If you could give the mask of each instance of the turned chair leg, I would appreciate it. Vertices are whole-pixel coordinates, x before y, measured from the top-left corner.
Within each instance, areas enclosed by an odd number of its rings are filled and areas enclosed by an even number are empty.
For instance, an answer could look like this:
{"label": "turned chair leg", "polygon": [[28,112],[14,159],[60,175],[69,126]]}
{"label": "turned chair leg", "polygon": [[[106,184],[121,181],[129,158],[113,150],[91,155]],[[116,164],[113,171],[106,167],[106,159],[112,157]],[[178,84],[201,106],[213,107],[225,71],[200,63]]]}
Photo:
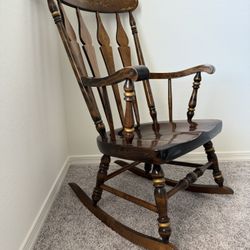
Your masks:
{"label": "turned chair leg", "polygon": [[223,187],[224,178],[223,177],[222,173],[219,168],[218,160],[213,147],[213,144],[210,140],[208,143],[204,144],[205,151],[207,155],[207,158],[209,162],[213,162],[213,165],[211,167],[213,170],[213,174],[215,182],[217,183],[219,187]]}
{"label": "turned chair leg", "polygon": [[160,165],[154,165],[153,168],[152,174],[153,180],[153,184],[155,188],[154,192],[155,200],[158,211],[159,217],[158,216],[159,228],[159,233],[162,238],[163,242],[168,243],[171,234],[170,221],[167,214],[167,198],[165,186],[166,186],[165,181],[164,174],[162,170]]}
{"label": "turned chair leg", "polygon": [[110,161],[110,157],[111,156],[103,155],[101,159],[101,160],[98,173],[97,176],[96,185],[93,192],[92,197],[92,199],[95,206],[101,198],[103,190],[102,189],[100,186],[104,183],[106,177],[108,172]]}

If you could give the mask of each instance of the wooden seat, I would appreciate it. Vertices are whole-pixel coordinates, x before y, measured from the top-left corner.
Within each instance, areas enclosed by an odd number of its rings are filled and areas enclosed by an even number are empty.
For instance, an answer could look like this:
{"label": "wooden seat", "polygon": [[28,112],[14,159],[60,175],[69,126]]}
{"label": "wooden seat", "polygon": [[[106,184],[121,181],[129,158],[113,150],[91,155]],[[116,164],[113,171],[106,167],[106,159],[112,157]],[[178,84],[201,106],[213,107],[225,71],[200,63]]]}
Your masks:
{"label": "wooden seat", "polygon": [[175,159],[180,156],[187,153],[209,141],[221,131],[222,123],[220,120],[197,120],[195,129],[186,121],[176,121],[175,123],[163,122],[159,123],[160,128],[158,133],[155,133],[152,129],[152,123],[142,124],[137,133],[135,130],[135,135],[131,144],[124,144],[124,136],[120,133],[121,129],[115,130],[116,140],[112,141],[110,137],[105,141],[103,141],[100,135],[97,139],[97,143],[100,151],[104,154],[111,154],[112,156],[130,160],[139,161],[147,163],[158,164],[165,163]]}
{"label": "wooden seat", "polygon": [[[226,194],[232,194],[233,190],[223,185],[224,179],[220,170],[216,154],[211,140],[222,130],[222,122],[218,120],[193,120],[196,107],[198,91],[202,78],[202,73],[214,74],[215,68],[211,65],[199,65],[182,71],[157,73],[153,72],[146,67],[133,12],[138,5],[138,0],[47,0],[53,18],[56,24],[80,89],[98,133],[97,143],[100,151],[103,155],[101,159],[95,187],[91,198],[74,182],[69,184],[82,203],[98,218],[108,226],[127,239],[136,244],[152,250],[177,249],[169,240],[171,233],[171,226],[167,208],[170,198],[180,190],[188,190],[194,192]],[[148,236],[134,230],[124,225],[105,212],[97,205],[104,190],[142,207],[157,213],[159,239]],[[109,186],[104,183],[128,170],[153,182],[155,205]],[[189,75],[194,75],[190,99],[187,105],[187,115],[186,120],[174,121],[172,86],[174,78],[184,77]],[[164,122],[158,122],[156,109],[150,79],[165,79],[168,105],[168,116]],[[114,47],[111,47],[111,41],[102,19],[102,13],[109,14],[116,24],[116,39],[119,56],[115,59]],[[195,169],[178,181],[165,178],[162,166],[170,166],[174,172],[176,165]],[[177,158],[191,152],[200,146],[204,147],[207,159],[204,164],[180,161]],[[98,49],[94,47],[93,36],[89,31],[94,26],[88,27],[84,12],[89,12],[93,14],[96,20],[96,29]],[[195,184],[196,180],[207,170],[211,170],[215,181],[215,185],[207,185]],[[130,41],[124,25],[125,15],[129,18],[129,26],[137,57],[137,62],[133,63]],[[138,84],[143,85],[147,105],[141,108],[138,101],[137,88]],[[73,26],[66,13],[66,8],[72,8],[76,11],[77,27]],[[141,115],[147,108],[152,120],[148,123],[141,123]],[[111,173],[107,172],[113,156],[119,168]],[[102,58],[106,69],[105,74],[100,71],[98,52]],[[120,58],[123,67],[119,69],[114,63]],[[114,110],[118,111],[119,121],[114,122]],[[164,185],[166,185],[174,186],[167,192]],[[111,103],[110,88],[115,104]],[[123,87],[124,102],[121,93],[121,83]],[[144,169],[137,166],[143,163]]]}

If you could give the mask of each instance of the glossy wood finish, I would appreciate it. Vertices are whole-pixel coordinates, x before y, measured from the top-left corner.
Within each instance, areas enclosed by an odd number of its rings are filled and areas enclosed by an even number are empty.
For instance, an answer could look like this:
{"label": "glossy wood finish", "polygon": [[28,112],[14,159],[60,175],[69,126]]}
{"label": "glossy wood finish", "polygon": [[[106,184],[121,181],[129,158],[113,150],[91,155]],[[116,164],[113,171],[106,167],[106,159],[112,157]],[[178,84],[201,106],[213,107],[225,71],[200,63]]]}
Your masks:
{"label": "glossy wood finish", "polygon": [[[194,130],[187,121],[176,121],[174,131],[171,123],[167,122],[163,122],[159,123],[160,130],[157,136],[152,129],[152,123],[141,124],[140,131],[140,135],[134,132],[134,138],[131,144],[124,144],[124,138],[119,133],[120,129],[115,130],[116,140],[113,144],[109,138],[104,142],[100,136],[97,140],[97,143],[100,151],[104,154],[110,153],[113,156],[119,158],[149,163],[160,164],[171,161],[180,156],[187,153],[200,146],[206,143],[206,141],[215,136],[221,131],[222,125],[221,120],[194,120],[198,124]],[[153,140],[155,143],[151,144]]]}
{"label": "glossy wood finish", "polygon": [[[92,119],[100,136],[96,140],[102,156],[96,180],[96,185],[93,191],[92,200],[74,183],[69,184],[83,204],[97,217],[114,230],[130,241],[147,249],[157,250],[176,249],[169,241],[171,230],[168,214],[168,204],[171,197],[183,189],[195,192],[226,194],[232,194],[233,190],[223,185],[224,179],[218,165],[218,160],[211,141],[221,130],[223,123],[219,120],[193,120],[194,113],[197,103],[198,89],[200,85],[202,72],[210,74],[214,73],[215,69],[212,65],[202,65],[176,72],[152,73],[146,68],[135,19],[132,12],[137,6],[137,0],[120,1],[116,0],[56,0],[47,0],[50,11],[57,27],[84,99]],[[99,208],[97,204],[101,198],[103,191],[109,192],[115,195],[152,211],[158,213],[158,226],[160,239],[156,239],[137,232],[123,225]],[[106,182],[128,170],[153,181],[155,201],[155,205],[109,186]],[[187,120],[175,121],[173,109],[174,102],[173,95],[173,79],[194,74],[193,90],[188,105]],[[166,79],[167,100],[169,119],[165,122],[158,122],[155,103],[149,79]],[[117,24],[116,37],[117,47],[123,67],[122,69],[117,70],[110,38],[105,26],[103,15],[99,13],[115,13],[111,16]],[[96,36],[100,51],[108,73],[103,76],[100,72],[95,45],[87,24],[82,10],[93,12],[96,17],[97,31]],[[136,87],[142,81],[148,108],[152,119],[151,123],[141,124],[140,112],[137,100]],[[165,178],[161,166],[163,164],[171,164],[173,169],[177,166],[196,168],[179,181]],[[176,161],[176,159],[201,146],[205,147],[208,163],[202,164]],[[128,36],[122,23],[120,12],[127,12],[134,42],[139,65],[133,66]],[[193,184],[207,169],[213,171],[214,179],[218,186]],[[110,97],[107,89],[112,87],[120,120],[121,127],[117,129],[115,125],[113,112],[115,108],[110,106]],[[73,26],[64,8],[64,4],[73,7],[76,11],[78,27]],[[115,162],[121,167],[109,174],[107,173],[112,156],[123,159]],[[122,100],[118,84],[123,83],[124,100]],[[102,112],[107,121],[107,132],[102,116]],[[165,188],[166,184],[174,187],[167,192]],[[144,164],[145,171],[137,167],[140,163]],[[94,94],[93,88],[97,88],[99,96]],[[100,103],[95,99],[100,97]],[[124,159],[131,161],[129,164]]]}
{"label": "glossy wood finish", "polygon": [[159,224],[158,225],[158,230],[160,235],[164,242],[168,243],[171,233],[170,221],[168,215],[168,198],[167,193],[165,187],[165,180],[164,173],[160,165],[154,165],[153,168],[152,174],[153,184],[155,188],[154,192],[155,200],[159,216],[158,219]]}
{"label": "glossy wood finish", "polygon": [[72,7],[77,7],[83,10],[87,11],[109,13],[115,13],[126,12],[134,10],[137,6],[138,4],[138,0],[128,0],[124,1],[116,0],[62,0],[60,1]]}

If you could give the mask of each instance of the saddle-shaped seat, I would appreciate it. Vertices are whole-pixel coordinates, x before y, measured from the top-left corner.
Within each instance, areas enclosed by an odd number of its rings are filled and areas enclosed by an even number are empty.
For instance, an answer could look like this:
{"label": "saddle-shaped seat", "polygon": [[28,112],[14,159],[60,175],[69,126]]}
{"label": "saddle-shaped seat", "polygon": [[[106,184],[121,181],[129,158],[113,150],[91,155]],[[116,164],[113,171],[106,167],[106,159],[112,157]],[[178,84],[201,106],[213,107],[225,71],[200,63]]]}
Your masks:
{"label": "saddle-shaped seat", "polygon": [[131,144],[124,144],[124,137],[121,132],[121,129],[115,130],[116,140],[112,141],[110,137],[104,142],[100,135],[97,139],[97,144],[101,153],[106,154],[110,154],[114,157],[131,160],[156,164],[166,163],[175,159],[201,146],[202,146],[216,136],[222,130],[222,122],[219,120],[195,120],[195,128],[191,127],[189,123],[185,121],[176,121],[175,123],[163,122],[159,122],[159,130],[156,134],[152,129],[152,124],[150,123],[142,124],[139,130],[135,131],[135,135]]}

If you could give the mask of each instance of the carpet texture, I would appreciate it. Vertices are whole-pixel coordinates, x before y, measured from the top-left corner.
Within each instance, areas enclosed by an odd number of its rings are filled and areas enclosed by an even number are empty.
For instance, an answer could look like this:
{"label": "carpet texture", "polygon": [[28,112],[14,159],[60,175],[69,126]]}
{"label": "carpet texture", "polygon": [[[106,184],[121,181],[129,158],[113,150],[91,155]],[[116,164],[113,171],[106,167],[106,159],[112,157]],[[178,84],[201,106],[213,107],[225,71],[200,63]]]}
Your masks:
{"label": "carpet texture", "polygon": [[[234,189],[235,195],[219,195],[201,194],[182,191],[173,196],[169,202],[169,214],[172,230],[171,241],[181,250],[250,250],[250,162],[236,162],[232,163],[221,163],[220,167],[225,177],[225,184]],[[103,224],[84,207],[67,184],[69,182],[76,182],[90,197],[95,183],[95,176],[99,166],[91,165],[87,166],[79,165],[70,166],[67,175],[36,242],[34,250],[116,250],[138,250],[143,248],[134,245],[117,234]],[[98,205],[113,216],[132,228],[153,236],[158,237],[157,226],[157,215],[154,213],[123,200],[104,191],[103,198]],[[108,182],[108,184],[118,188],[143,199],[154,202],[152,183],[129,172],[126,172]],[[178,167],[166,166],[164,170],[166,176],[174,179],[183,178],[190,169]],[[215,184],[211,176],[211,171],[207,171],[197,183]],[[116,170],[117,166],[111,165],[110,170]]]}

